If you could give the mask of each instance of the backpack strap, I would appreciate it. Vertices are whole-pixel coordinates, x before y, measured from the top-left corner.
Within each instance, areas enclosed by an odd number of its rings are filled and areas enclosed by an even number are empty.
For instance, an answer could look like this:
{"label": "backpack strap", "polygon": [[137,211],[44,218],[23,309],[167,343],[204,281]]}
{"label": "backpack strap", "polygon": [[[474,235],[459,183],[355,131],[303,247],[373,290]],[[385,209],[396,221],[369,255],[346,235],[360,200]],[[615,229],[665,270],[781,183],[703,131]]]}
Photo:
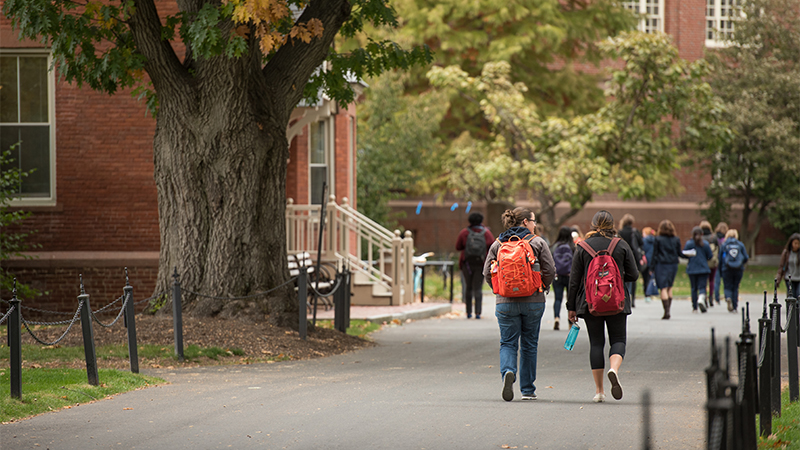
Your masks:
{"label": "backpack strap", "polygon": [[585,240],[582,240],[577,244],[590,254],[591,258],[595,258],[598,254],[592,247],[585,242]]}
{"label": "backpack strap", "polygon": [[609,255],[613,257],[613,252],[620,240],[620,238],[616,237],[612,239],[610,244],[608,248],[607,249]]}

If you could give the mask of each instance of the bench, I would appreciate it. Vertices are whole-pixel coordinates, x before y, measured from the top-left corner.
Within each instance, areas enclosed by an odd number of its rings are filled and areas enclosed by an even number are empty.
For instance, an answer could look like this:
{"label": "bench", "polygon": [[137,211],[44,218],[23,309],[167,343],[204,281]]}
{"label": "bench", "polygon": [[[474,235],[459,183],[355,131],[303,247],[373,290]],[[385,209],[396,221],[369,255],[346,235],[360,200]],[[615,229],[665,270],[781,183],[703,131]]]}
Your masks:
{"label": "bench", "polygon": [[[330,272],[332,268],[331,263],[322,263],[320,269],[320,273],[318,277],[313,276],[316,270],[315,264],[309,252],[303,252],[292,255],[288,255],[288,268],[291,277],[297,277],[303,269],[309,274],[308,285],[309,287],[306,306],[309,312],[313,310],[313,305],[311,302],[313,298],[313,293],[312,288],[322,294],[327,294],[335,284],[335,269],[332,277]],[[327,311],[334,307],[333,302],[331,297],[319,297],[319,301]],[[297,290],[297,285],[294,289]]]}

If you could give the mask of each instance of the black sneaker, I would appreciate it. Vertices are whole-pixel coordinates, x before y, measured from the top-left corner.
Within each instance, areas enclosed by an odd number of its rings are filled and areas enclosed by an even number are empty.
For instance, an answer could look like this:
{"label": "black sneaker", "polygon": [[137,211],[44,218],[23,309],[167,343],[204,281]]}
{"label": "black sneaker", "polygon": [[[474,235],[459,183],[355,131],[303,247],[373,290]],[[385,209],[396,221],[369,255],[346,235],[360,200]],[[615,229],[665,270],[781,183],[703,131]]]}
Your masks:
{"label": "black sneaker", "polygon": [[514,393],[513,390],[513,385],[515,381],[515,375],[513,372],[507,371],[504,376],[502,395],[503,400],[508,402],[513,400]]}
{"label": "black sneaker", "polygon": [[698,306],[702,314],[707,312],[707,310],[706,306],[702,303],[698,303]]}

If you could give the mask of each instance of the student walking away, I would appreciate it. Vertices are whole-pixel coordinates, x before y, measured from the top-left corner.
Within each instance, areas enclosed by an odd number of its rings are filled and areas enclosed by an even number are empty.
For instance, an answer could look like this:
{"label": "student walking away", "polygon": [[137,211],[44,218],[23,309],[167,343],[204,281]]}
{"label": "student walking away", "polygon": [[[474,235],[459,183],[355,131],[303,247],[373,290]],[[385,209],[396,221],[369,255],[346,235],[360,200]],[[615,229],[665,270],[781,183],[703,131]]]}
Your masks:
{"label": "student walking away", "polygon": [[[724,244],[725,236],[728,230],[728,225],[724,222],[720,222],[715,229],[715,234],[717,238],[720,249],[718,252],[718,262],[719,260],[719,254],[721,254],[721,246]],[[722,269],[718,263],[717,270],[715,276],[714,287],[713,291],[714,295],[714,299],[717,305],[721,304],[720,303],[720,290],[722,283],[722,279],[721,275]]]}
{"label": "student walking away", "polygon": [[704,220],[699,223],[703,233],[702,237],[705,242],[708,243],[713,255],[711,259],[707,261],[710,271],[708,277],[708,297],[698,301],[705,300],[706,306],[712,307],[714,304],[714,295],[716,282],[717,270],[719,259],[719,239],[713,231],[710,223]]}
{"label": "student walking away", "polygon": [[462,230],[458,236],[455,249],[461,251],[459,262],[462,285],[462,299],[466,305],[467,319],[472,318],[473,308],[473,298],[475,303],[474,310],[476,319],[480,319],[482,311],[482,296],[483,280],[482,271],[488,250],[494,241],[494,237],[488,228],[482,225],[483,215],[477,211],[468,216],[469,226]]}
{"label": "student walking away", "polygon": [[553,283],[553,287],[555,299],[554,306],[554,330],[560,330],[560,314],[563,298],[564,291],[568,289],[575,245],[572,238],[572,230],[568,227],[561,227],[556,241],[551,248],[555,267],[556,277]]}
{"label": "student walking away", "polygon": [[724,286],[724,293],[728,309],[731,312],[736,313],[738,308],[738,292],[745,266],[749,259],[744,244],[738,240],[738,231],[735,229],[729,229],[725,236],[725,240],[721,248],[720,261]]}
{"label": "student walking away", "polygon": [[604,351],[607,331],[609,344],[609,368],[607,375],[611,384],[611,393],[614,399],[621,400],[623,393],[619,378],[619,370],[626,352],[626,325],[627,317],[631,312],[630,292],[624,287],[624,282],[635,282],[639,274],[636,260],[630,247],[621,239],[615,236],[614,219],[608,211],[601,210],[594,215],[590,231],[576,249],[571,270],[567,305],[570,323],[577,322],[578,318],[583,318],[588,333],[590,345],[590,364],[596,389],[593,402],[605,402],[603,375],[605,367]]}
{"label": "student walking away", "polygon": [[[645,266],[644,254],[642,250],[643,244],[643,238],[637,229],[633,227],[636,218],[630,214],[625,214],[621,220],[621,228],[619,231],[619,235],[628,245],[632,250],[637,263],[637,266],[641,274],[644,264]],[[626,282],[626,287],[630,292],[631,306],[635,307],[636,288],[637,282]]]}
{"label": "student walking away", "polygon": [[800,233],[793,233],[788,240],[786,246],[782,252],[777,275],[777,280],[785,280],[787,288],[787,296],[795,298],[800,298]]}
{"label": "student walking away", "polygon": [[687,241],[683,250],[684,255],[689,256],[686,271],[690,281],[693,313],[697,313],[699,308],[701,312],[706,313],[706,304],[705,306],[706,295],[705,291],[710,269],[708,263],[712,258],[713,253],[709,245],[703,238],[703,231],[701,227],[694,227],[692,230],[692,238]]}
{"label": "student walking away", "polygon": [[653,266],[652,262],[653,258],[653,251],[656,233],[651,227],[644,227],[642,231],[643,235],[643,244],[642,248],[644,252],[645,266],[640,272],[642,274],[643,282],[643,289],[645,293],[645,299],[648,304],[651,300],[651,296],[647,293],[647,289],[650,283],[650,280],[652,276]]}
{"label": "student walking away", "polygon": [[671,317],[670,312],[673,295],[673,286],[678,267],[679,257],[682,256],[680,238],[675,235],[675,229],[673,223],[668,220],[663,220],[659,225],[657,234],[654,245],[653,256],[654,274],[664,310],[664,314],[661,319],[667,320]]}
{"label": "student walking away", "polygon": [[[490,247],[483,270],[485,280],[491,284],[496,297],[495,313],[500,331],[500,371],[503,382],[502,397],[506,402],[514,398],[514,383],[518,379],[523,400],[533,400],[537,398],[535,385],[539,334],[541,321],[545,308],[545,293],[555,276],[554,262],[550,250],[543,239],[534,233],[536,223],[534,214],[528,209],[519,207],[504,212],[501,218],[506,229]],[[519,370],[517,370],[518,350],[519,354]]]}

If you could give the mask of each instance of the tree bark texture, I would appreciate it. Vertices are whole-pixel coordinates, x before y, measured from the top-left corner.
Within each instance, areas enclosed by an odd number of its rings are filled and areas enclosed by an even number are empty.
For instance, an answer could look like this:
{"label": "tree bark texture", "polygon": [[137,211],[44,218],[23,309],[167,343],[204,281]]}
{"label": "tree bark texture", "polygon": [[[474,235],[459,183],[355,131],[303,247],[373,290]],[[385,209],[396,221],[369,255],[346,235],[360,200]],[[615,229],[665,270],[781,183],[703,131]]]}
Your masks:
{"label": "tree bark texture", "polygon": [[[287,126],[291,111],[301,97],[304,86],[313,70],[323,62],[334,36],[349,14],[350,6],[346,0],[313,1],[299,20],[320,17],[325,27],[324,36],[306,44],[297,42],[284,45],[264,67],[256,40],[251,38],[249,54],[237,59],[220,56],[207,59],[193,59],[190,47],[182,64],[158,34],[157,14],[153,0],[139,0],[130,25],[138,47],[147,58],[145,67],[153,82],[159,101],[154,147],[155,180],[157,185],[161,244],[156,292],[169,291],[173,281],[172,272],[177,270],[183,290],[183,307],[190,315],[205,316],[221,314],[228,316],[246,315],[259,321],[268,313],[270,321],[281,326],[297,326],[297,297],[290,285],[277,290],[269,295],[245,301],[225,300],[273,289],[289,280],[285,238],[286,172],[288,155]],[[197,10],[201,2],[180,1],[181,10]]]}

